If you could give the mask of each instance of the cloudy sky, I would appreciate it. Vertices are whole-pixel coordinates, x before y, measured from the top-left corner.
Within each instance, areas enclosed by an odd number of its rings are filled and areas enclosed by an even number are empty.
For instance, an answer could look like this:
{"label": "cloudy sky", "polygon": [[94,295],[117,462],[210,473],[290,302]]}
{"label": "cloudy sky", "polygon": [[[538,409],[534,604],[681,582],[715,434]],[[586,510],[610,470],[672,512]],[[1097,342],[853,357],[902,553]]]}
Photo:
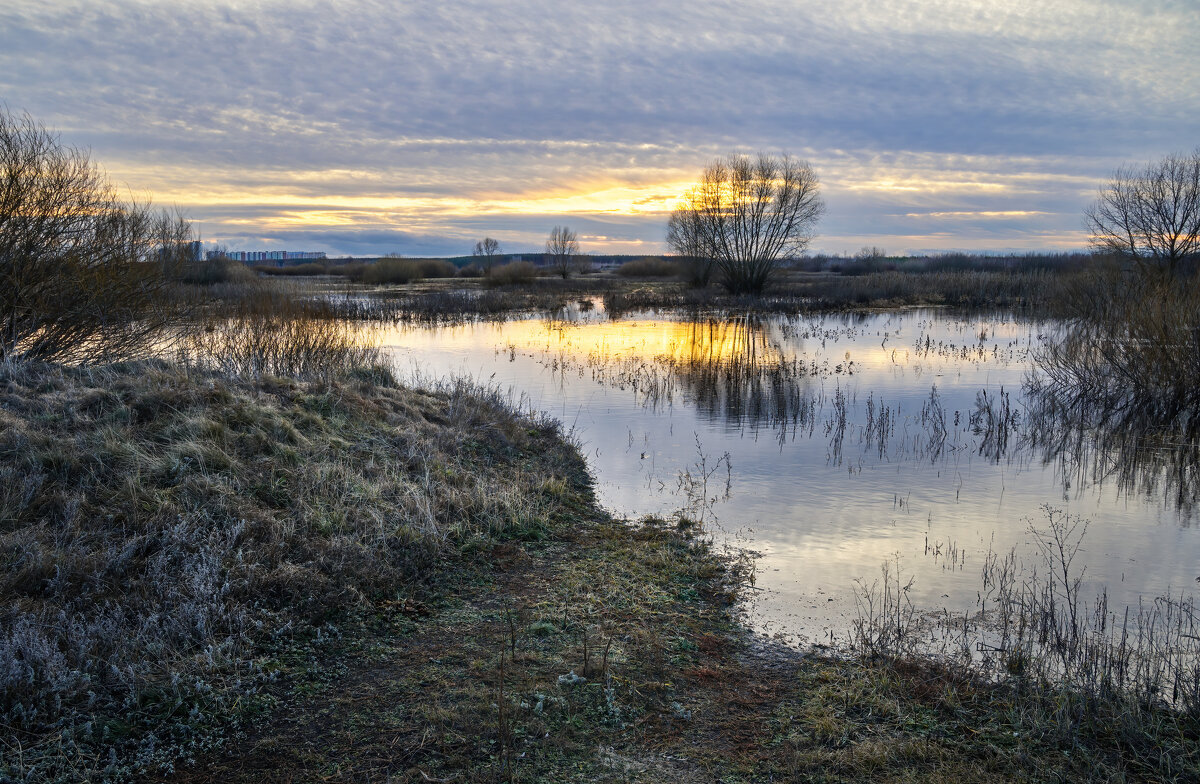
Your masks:
{"label": "cloudy sky", "polygon": [[101,0],[6,0],[0,7],[0,102],[55,128],[70,145],[88,148],[114,179],[162,204],[176,204],[195,220],[205,240],[238,249],[324,250],[336,254],[458,255],[489,234],[510,251],[538,249],[555,223],[576,228],[585,251],[622,253],[661,252],[669,208],[712,158],[735,152],[787,152],[812,162],[829,206],[813,249],[841,253],[874,244],[894,253],[946,249],[1003,251],[1076,249],[1087,244],[1079,214],[1114,167],[1200,146],[1200,14],[1195,0],[822,0],[706,2],[524,0],[468,2],[425,0],[236,0],[232,2]]}

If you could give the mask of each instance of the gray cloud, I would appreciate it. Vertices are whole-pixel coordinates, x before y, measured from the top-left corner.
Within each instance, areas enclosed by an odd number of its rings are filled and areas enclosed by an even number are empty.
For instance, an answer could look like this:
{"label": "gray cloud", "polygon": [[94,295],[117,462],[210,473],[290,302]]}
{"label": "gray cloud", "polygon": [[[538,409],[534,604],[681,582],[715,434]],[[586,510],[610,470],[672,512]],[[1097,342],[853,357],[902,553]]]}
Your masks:
{"label": "gray cloud", "polygon": [[[873,236],[883,226],[903,237],[939,232],[946,219],[894,218],[918,212],[1042,212],[1054,219],[954,221],[965,243],[1064,235],[1078,230],[1078,214],[1098,181],[1118,163],[1194,147],[1200,137],[1200,20],[1188,2],[995,3],[984,0],[918,0],[708,3],[615,2],[598,5],[532,0],[516,3],[357,0],[353,2],[174,3],[125,0],[15,1],[0,10],[0,98],[59,129],[132,186],[170,194],[234,237],[234,219],[272,218],[285,197],[478,198],[568,190],[601,180],[651,184],[693,175],[712,156],[735,150],[787,150],[809,158],[822,174],[831,199],[825,237]],[[870,179],[874,164],[915,175],[976,173],[1006,184],[1002,191],[880,191],[850,185]],[[392,241],[371,226],[410,221],[448,253],[482,222],[463,215],[429,227],[430,216],[382,212],[356,226],[364,243]],[[217,210],[212,193],[190,206],[187,191],[277,193],[257,209],[236,198]],[[661,219],[623,215],[624,235],[652,243],[661,240]],[[488,216],[487,225],[536,242],[526,216]],[[356,228],[313,230],[348,249]],[[1017,170],[1043,176],[1019,188],[1010,177]],[[546,215],[546,229],[563,216]]]}

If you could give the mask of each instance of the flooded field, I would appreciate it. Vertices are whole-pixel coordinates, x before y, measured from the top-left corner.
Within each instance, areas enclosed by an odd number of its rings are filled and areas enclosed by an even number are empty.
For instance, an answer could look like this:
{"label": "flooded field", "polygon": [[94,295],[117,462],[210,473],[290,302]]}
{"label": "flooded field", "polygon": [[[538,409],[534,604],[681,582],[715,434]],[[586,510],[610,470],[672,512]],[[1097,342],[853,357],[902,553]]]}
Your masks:
{"label": "flooded field", "polygon": [[1200,577],[1200,533],[1194,523],[1195,467],[1163,446],[1099,436],[1030,405],[1025,384],[1041,341],[1054,339],[1058,325],[995,317],[962,319],[935,310],[803,317],[698,319],[644,313],[614,320],[587,303],[549,318],[438,326],[408,325],[384,329],[381,342],[401,372],[429,380],[460,375],[509,391],[524,405],[560,418],[582,446],[597,479],[600,502],[616,515],[685,514],[721,540],[760,553],[752,614],[759,627],[797,642],[844,642],[854,618],[857,587],[878,579],[884,562],[911,584],[903,593],[920,611],[970,612],[981,596],[984,567],[1010,552],[1030,569],[1037,568],[1037,536],[1052,509],[1087,522],[1073,566],[1087,598],[1106,591],[1109,607],[1132,606],[1161,594],[1192,597]]}

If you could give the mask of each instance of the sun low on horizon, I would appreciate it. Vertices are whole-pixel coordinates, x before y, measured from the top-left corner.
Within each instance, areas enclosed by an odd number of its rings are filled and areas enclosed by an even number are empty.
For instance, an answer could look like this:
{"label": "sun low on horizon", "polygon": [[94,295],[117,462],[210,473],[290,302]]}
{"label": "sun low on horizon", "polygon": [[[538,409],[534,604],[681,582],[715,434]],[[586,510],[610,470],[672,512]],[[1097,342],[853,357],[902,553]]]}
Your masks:
{"label": "sun low on horizon", "polygon": [[204,241],[236,249],[310,249],[336,255],[464,255],[484,236],[496,237],[505,252],[539,251],[551,227],[565,223],[577,232],[585,253],[664,253],[666,220],[673,206],[711,160],[734,153],[787,153],[812,164],[828,206],[810,249],[840,254],[875,245],[892,253],[1060,251],[1086,248],[1081,212],[1115,167],[1194,148],[1200,138],[1200,16],[1184,2],[993,3],[974,0],[855,2],[609,3],[602,6],[534,0],[512,3],[352,2],[159,2],[155,0],[17,0],[0,9],[0,103],[55,130],[64,143],[87,150],[121,187],[178,209],[193,220]]}

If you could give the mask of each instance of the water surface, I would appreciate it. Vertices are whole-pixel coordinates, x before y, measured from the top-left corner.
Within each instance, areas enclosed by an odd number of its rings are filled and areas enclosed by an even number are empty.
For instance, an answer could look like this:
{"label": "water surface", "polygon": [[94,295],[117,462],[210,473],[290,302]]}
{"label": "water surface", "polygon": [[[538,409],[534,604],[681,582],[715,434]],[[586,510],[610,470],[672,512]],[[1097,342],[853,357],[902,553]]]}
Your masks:
{"label": "water surface", "polygon": [[695,319],[646,313],[614,320],[586,306],[545,318],[445,326],[399,326],[384,331],[383,343],[400,368],[426,378],[465,376],[509,390],[527,405],[561,419],[581,444],[597,482],[599,501],[615,513],[632,517],[687,513],[719,539],[760,552],[753,617],[761,627],[799,642],[845,640],[857,581],[871,582],[889,560],[914,579],[909,595],[921,609],[969,610],[975,604],[985,554],[1013,550],[1034,562],[1030,525],[1042,525],[1045,504],[1091,521],[1075,566],[1082,568],[1086,593],[1107,590],[1112,607],[1163,593],[1191,593],[1200,578],[1200,534],[1167,466],[1128,468],[1080,438],[1067,453],[1034,437],[1022,385],[1039,341],[1054,338],[1058,325],[1000,317],[958,318],[935,310],[809,317]]}

